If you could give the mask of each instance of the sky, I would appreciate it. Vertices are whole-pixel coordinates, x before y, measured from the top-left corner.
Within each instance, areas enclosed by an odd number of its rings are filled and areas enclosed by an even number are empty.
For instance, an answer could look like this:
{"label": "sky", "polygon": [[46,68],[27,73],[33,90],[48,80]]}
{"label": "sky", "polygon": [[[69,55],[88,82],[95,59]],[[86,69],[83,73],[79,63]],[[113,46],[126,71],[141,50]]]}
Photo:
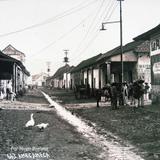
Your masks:
{"label": "sky", "polygon": [[[41,0],[0,0],[0,50],[3,50],[6,46],[10,44],[18,50],[26,54],[26,59],[25,65],[27,69],[31,74],[31,75],[43,72],[47,72],[47,64],[50,63],[50,75],[53,75],[57,69],[61,67],[65,64],[63,59],[65,56],[64,50],[68,50],[69,65],[78,65],[81,61],[99,54],[100,53],[104,53],[120,45],[120,23],[105,24],[106,31],[100,31],[102,22],[106,22],[119,21],[119,1],[115,0]],[[160,0],[124,0],[122,3],[122,15],[123,37],[123,45],[133,41],[133,38],[157,26],[160,22],[160,13],[159,8],[160,4]]]}

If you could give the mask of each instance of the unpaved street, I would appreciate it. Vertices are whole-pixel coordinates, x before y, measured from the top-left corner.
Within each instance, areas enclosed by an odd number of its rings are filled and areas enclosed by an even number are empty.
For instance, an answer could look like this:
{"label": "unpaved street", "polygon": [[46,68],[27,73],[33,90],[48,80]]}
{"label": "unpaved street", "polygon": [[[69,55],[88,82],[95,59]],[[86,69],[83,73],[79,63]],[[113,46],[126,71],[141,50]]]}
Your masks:
{"label": "unpaved street", "polygon": [[[18,100],[22,101],[24,102],[19,102],[19,101],[11,103],[5,101],[1,102],[1,108],[4,108],[0,112],[0,160],[17,159],[30,160],[32,159],[41,160],[98,160],[102,159],[100,158],[101,150],[97,147],[96,147],[91,144],[79,133],[75,129],[75,128],[70,125],[59,117],[56,115],[54,108],[49,108],[49,106],[46,102],[42,95],[38,93],[34,97],[32,91],[30,91],[28,95]],[[41,123],[49,123],[49,126],[42,131],[35,127],[28,129],[25,128],[25,124],[30,118],[30,113],[34,113],[34,117],[36,124]],[[26,101],[33,102],[35,103],[29,103]]]}
{"label": "unpaved street", "polygon": [[[126,159],[127,150],[129,150],[137,155],[139,155],[142,157],[139,159],[152,160],[160,160],[160,145],[159,141],[160,137],[160,114],[159,105],[148,105],[143,108],[137,108],[134,110],[131,106],[126,107],[122,107],[116,111],[111,109],[110,105],[105,103],[101,103],[99,108],[96,107],[96,103],[95,99],[76,99],[72,91],[58,90],[46,90],[54,101],[58,101],[64,107],[75,115],[79,118],[86,121],[87,125],[93,127],[98,135],[103,137],[105,141],[110,141],[116,144],[120,144],[120,147],[113,150],[115,154],[115,157],[119,157],[122,154],[123,160]],[[118,151],[119,148],[122,152],[120,154]],[[135,156],[130,157],[135,160]],[[110,147],[111,148],[109,151],[113,149]]]}

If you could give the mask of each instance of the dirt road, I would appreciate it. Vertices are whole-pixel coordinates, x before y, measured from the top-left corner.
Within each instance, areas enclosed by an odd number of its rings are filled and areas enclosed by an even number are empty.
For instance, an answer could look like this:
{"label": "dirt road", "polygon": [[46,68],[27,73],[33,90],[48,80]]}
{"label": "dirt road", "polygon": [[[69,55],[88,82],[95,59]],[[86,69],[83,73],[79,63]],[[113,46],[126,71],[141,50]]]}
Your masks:
{"label": "dirt road", "polygon": [[[37,92],[35,97],[33,91],[30,91],[26,96],[22,98],[18,101],[11,103],[6,101],[0,102],[0,107],[3,108],[0,112],[0,160],[18,159],[27,160],[33,160],[31,159],[40,160],[101,160],[100,156],[101,152],[100,148],[98,148],[89,143],[82,135],[75,130],[76,129],[60,118],[55,112],[55,108],[49,108],[49,106],[44,99],[41,94]],[[30,129],[25,128],[25,124],[30,118],[30,113],[34,113],[34,119],[37,124],[42,123],[49,123],[49,126],[43,130],[40,130],[36,127],[28,128]]]}

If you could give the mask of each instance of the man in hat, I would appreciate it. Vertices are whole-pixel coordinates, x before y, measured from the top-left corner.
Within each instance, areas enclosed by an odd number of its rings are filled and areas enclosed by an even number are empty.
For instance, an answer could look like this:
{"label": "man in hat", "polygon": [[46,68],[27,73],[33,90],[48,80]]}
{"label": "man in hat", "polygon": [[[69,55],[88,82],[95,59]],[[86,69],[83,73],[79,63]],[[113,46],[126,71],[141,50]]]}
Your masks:
{"label": "man in hat", "polygon": [[117,84],[115,82],[111,84],[111,105],[112,109],[117,109],[117,103],[118,93],[117,88]]}

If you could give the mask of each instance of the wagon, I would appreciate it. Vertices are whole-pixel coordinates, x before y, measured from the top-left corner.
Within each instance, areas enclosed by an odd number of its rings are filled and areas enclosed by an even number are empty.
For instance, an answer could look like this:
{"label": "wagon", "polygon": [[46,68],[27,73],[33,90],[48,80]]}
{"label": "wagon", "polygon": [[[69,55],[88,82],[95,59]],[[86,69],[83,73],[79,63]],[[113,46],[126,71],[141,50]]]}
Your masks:
{"label": "wagon", "polygon": [[74,90],[74,92],[76,99],[88,98],[90,94],[90,90],[88,86],[87,88],[87,85],[75,85]]}

